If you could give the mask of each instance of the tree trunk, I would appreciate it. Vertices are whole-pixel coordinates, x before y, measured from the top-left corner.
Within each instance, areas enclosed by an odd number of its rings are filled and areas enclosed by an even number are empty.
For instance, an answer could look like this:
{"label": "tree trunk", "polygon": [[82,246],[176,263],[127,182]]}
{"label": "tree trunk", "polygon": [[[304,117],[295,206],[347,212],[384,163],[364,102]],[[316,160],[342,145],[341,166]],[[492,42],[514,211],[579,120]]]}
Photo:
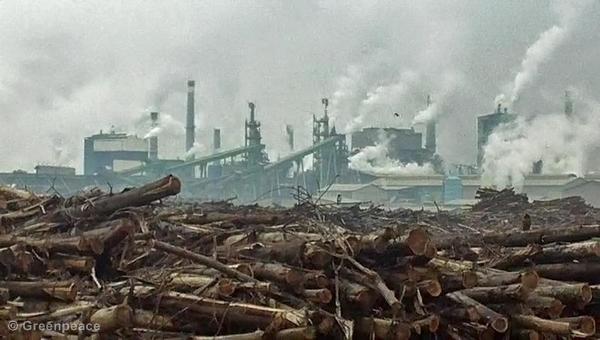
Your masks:
{"label": "tree trunk", "polygon": [[486,320],[486,324],[490,325],[494,330],[500,333],[504,333],[508,328],[508,320],[502,315],[492,310],[475,300],[464,294],[460,292],[454,292],[452,293],[446,294],[446,296],[465,307],[474,307],[479,315],[481,315],[482,319]]}

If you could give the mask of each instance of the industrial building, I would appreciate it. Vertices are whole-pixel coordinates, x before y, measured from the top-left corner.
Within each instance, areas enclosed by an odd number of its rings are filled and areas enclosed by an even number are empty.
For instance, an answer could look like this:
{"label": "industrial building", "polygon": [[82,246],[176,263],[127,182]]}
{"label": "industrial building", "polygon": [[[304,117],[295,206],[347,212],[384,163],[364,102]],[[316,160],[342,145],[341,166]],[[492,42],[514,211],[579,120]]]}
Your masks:
{"label": "industrial building", "polygon": [[[108,133],[101,132],[84,139],[84,175],[91,175],[123,170],[144,164],[148,161],[150,155],[148,141],[142,138],[112,131]],[[157,150],[157,141],[153,150]]]}
{"label": "industrial building", "polygon": [[[385,141],[389,157],[403,163],[432,163],[437,174],[425,176],[378,176],[348,169],[348,159],[350,154],[345,135],[338,133],[328,117],[328,98],[321,98],[322,114],[313,114],[312,145],[301,150],[294,147],[294,127],[286,124],[284,132],[290,152],[274,161],[267,158],[259,118],[268,114],[260,112],[254,103],[248,103],[248,119],[240,123],[240,131],[244,129],[244,144],[228,149],[221,146],[222,129],[214,127],[212,154],[194,157],[191,153],[195,140],[195,82],[191,80],[187,82],[187,105],[185,113],[185,150],[181,150],[184,159],[164,159],[159,156],[157,133],[150,133],[144,138],[113,131],[95,134],[84,139],[84,175],[76,175],[73,168],[43,165],[36,166],[34,174],[20,171],[0,174],[0,185],[10,185],[41,192],[53,190],[62,194],[73,193],[84,188],[94,186],[112,190],[138,185],[168,174],[178,175],[184,183],[182,195],[199,199],[226,199],[235,198],[240,202],[256,202],[291,204],[300,187],[335,203],[338,197],[345,203],[369,202],[390,207],[422,206],[434,203],[449,206],[458,206],[473,201],[477,190],[482,184],[477,168],[470,165],[449,166],[443,172],[441,161],[436,152],[436,126],[434,121],[427,122],[425,136],[411,128],[368,128],[352,133],[350,137],[352,153]],[[579,194],[594,204],[600,204],[599,189],[600,178],[531,174],[525,178],[523,190],[532,199],[547,199]],[[482,160],[484,147],[494,129],[502,124],[514,121],[515,116],[499,105],[495,112],[477,118],[478,145],[478,163]],[[151,131],[160,126],[160,112],[150,112]],[[572,114],[573,106],[567,93],[565,103],[565,114]],[[312,167],[305,167],[306,157],[312,157]],[[538,162],[533,170],[541,171],[542,163]],[[426,105],[432,105],[429,96]]]}
{"label": "industrial building", "polygon": [[488,141],[489,137],[496,128],[503,124],[509,123],[515,120],[517,116],[515,114],[509,113],[507,108],[502,108],[502,104],[498,104],[496,111],[490,114],[484,115],[477,118],[477,162],[478,166],[481,166],[484,153],[484,148]]}
{"label": "industrial building", "polygon": [[[454,205],[458,202],[474,202],[477,190],[482,186],[480,175],[454,176],[433,175],[434,176],[426,176],[379,177],[366,184],[333,184],[324,194],[324,198],[334,201],[339,194],[344,202],[367,202],[391,208],[417,206],[431,204],[435,201],[440,205]],[[522,190],[530,199],[543,200],[572,196],[581,196],[590,204],[600,207],[600,176],[589,175],[583,178],[579,178],[573,175],[537,175],[533,174],[525,177]]]}

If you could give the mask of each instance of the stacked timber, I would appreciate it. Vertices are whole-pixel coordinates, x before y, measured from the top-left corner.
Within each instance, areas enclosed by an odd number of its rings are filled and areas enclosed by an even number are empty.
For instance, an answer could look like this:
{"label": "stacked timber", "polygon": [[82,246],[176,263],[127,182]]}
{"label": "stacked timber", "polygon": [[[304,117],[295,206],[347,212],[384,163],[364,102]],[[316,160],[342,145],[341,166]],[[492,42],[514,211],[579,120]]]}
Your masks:
{"label": "stacked timber", "polygon": [[[594,224],[545,227],[536,223],[527,232],[518,228],[490,231],[487,226],[465,224],[473,214],[508,214],[501,207],[525,205],[536,221],[533,205],[513,192],[484,192],[485,205],[457,216],[441,211],[433,215],[403,210],[389,212],[373,207],[367,209],[326,207],[306,199],[290,210],[236,205],[226,202],[189,202],[171,198],[180,192],[181,182],[171,175],[155,182],[114,194],[92,190],[70,198],[37,195],[8,188],[0,190],[0,274],[0,333],[1,337],[36,339],[130,338],[145,339],[427,339],[436,337],[444,339],[545,338],[597,337],[594,321],[600,316],[600,226]],[[537,204],[558,214],[596,214],[587,207],[582,211],[578,200],[569,199],[568,208],[556,208],[557,202]],[[20,324],[53,322],[73,326],[60,329],[13,329],[13,320]],[[460,224],[462,233],[448,233]],[[571,216],[555,216],[565,222]]]}

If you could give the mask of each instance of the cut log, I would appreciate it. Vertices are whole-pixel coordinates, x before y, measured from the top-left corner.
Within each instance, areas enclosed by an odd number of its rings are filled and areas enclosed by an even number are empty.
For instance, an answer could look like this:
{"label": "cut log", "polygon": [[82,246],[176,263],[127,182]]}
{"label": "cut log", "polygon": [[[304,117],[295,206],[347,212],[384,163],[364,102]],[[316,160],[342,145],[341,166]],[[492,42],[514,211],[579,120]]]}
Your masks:
{"label": "cut log", "polygon": [[487,266],[500,269],[506,269],[512,267],[517,266],[521,264],[526,260],[538,254],[542,253],[542,246],[535,244],[531,244],[526,247],[502,256],[502,257],[492,260]]}
{"label": "cut log", "polygon": [[69,281],[0,281],[0,288],[8,289],[12,298],[17,297],[28,297],[49,298],[53,298],[65,301],[74,301],[77,295],[78,290],[75,284]]}
{"label": "cut log", "polygon": [[477,312],[477,308],[473,306],[463,307],[458,307],[455,306],[451,307],[445,308],[437,312],[446,319],[457,321],[476,322],[481,319],[481,315]]}
{"label": "cut log", "polygon": [[84,218],[105,216],[124,208],[142,206],[164,198],[170,196],[178,194],[181,189],[181,181],[176,177],[169,175],[169,176],[143,186],[112,195],[113,196],[102,197],[94,201],[71,207],[57,212],[49,219],[52,221],[68,221],[74,218]]}
{"label": "cut log", "polygon": [[221,297],[229,297],[236,291],[236,285],[232,280],[225,278],[217,278],[185,273],[172,273],[169,277],[170,281],[167,285],[181,291],[191,291],[200,288],[206,287],[201,296],[216,298]]}
{"label": "cut log", "polygon": [[483,246],[486,244],[494,244],[509,247],[527,246],[529,244],[545,244],[555,242],[575,242],[584,241],[596,237],[600,237],[600,225],[587,225],[585,226],[572,226],[548,229],[539,229],[527,231],[522,231],[514,230],[507,232],[500,232],[477,234],[469,234],[458,236],[447,236],[433,239],[438,249],[450,249],[457,241],[462,244],[468,244],[471,246]]}
{"label": "cut log", "polygon": [[548,264],[536,265],[536,270],[542,277],[550,279],[569,281],[576,281],[592,283],[600,283],[600,263],[590,262],[581,262],[579,263],[566,263]]}
{"label": "cut log", "polygon": [[588,331],[592,328],[595,329],[595,325],[591,327],[594,320],[588,317],[583,317],[585,321],[581,320],[577,321],[571,320],[566,321],[552,320],[543,319],[532,315],[525,315],[517,314],[511,316],[512,321],[519,327],[532,329],[544,333],[550,333],[558,335],[586,337],[595,334]]}
{"label": "cut log", "polygon": [[133,310],[132,321],[134,327],[144,328],[158,330],[176,330],[176,328],[172,321],[170,317],[158,314],[147,310],[139,309]]}
{"label": "cut log", "polygon": [[570,324],[572,329],[577,331],[581,333],[580,335],[586,336],[590,336],[596,333],[595,322],[594,318],[587,316],[580,316],[576,317],[560,318],[555,320],[561,322],[566,322]]}
{"label": "cut log", "polygon": [[56,271],[67,270],[75,272],[90,274],[95,265],[95,259],[92,257],[88,257],[57,253],[52,255],[50,259],[48,260],[47,265],[48,270],[54,270]]}
{"label": "cut log", "polygon": [[[288,328],[306,326],[309,321],[305,312],[300,310],[279,309],[244,303],[230,302],[200,297],[188,294],[170,291],[164,292],[158,292],[152,287],[143,287],[137,286],[134,291],[135,296],[142,299],[151,299],[155,303],[165,306],[176,308],[184,308],[196,313],[222,318],[227,322],[240,323],[249,326],[264,328],[270,325],[273,320],[278,319],[281,323],[282,328]],[[128,293],[126,289],[123,293]]]}
{"label": "cut log", "polygon": [[532,261],[536,263],[543,263],[566,262],[576,260],[581,260],[587,258],[600,256],[600,241],[594,240],[578,242],[573,243],[561,244],[547,245],[542,248],[542,252],[531,257]]}
{"label": "cut log", "polygon": [[375,339],[383,339],[406,340],[410,339],[411,333],[411,328],[409,324],[399,321],[395,321],[387,319],[369,318],[364,317],[357,320],[355,327],[356,333],[369,337],[374,336]]}
{"label": "cut log", "polygon": [[364,311],[370,311],[375,304],[378,298],[378,294],[372,290],[362,285],[346,280],[340,280],[340,289],[346,301],[357,304]]}
{"label": "cut log", "polygon": [[573,303],[580,305],[584,305],[590,302],[592,298],[592,292],[588,284],[561,284],[563,285],[551,286],[541,286],[536,289],[536,294],[543,296],[547,296],[555,298],[566,304]]}
{"label": "cut log", "polygon": [[332,298],[332,294],[330,290],[326,288],[322,288],[320,289],[308,289],[302,290],[301,294],[308,300],[314,303],[321,304],[327,304],[331,302]]}
{"label": "cut log", "polygon": [[170,244],[154,240],[151,243],[153,248],[161,250],[168,253],[173,254],[178,256],[215,269],[229,276],[242,281],[255,282],[258,280],[237,270],[231,268],[212,258],[199,254],[194,253],[185,249],[170,245]]}
{"label": "cut log", "polygon": [[460,291],[461,293],[470,297],[471,298],[483,303],[494,303],[511,301],[525,301],[532,291],[531,289],[521,284],[510,285],[491,287],[476,287]]}
{"label": "cut log", "polygon": [[433,258],[436,254],[437,250],[435,244],[431,239],[428,233],[422,228],[417,228],[410,231],[407,237],[397,242],[390,244],[384,253],[388,256],[396,256],[394,257],[412,255],[424,256],[428,258]]}
{"label": "cut log", "polygon": [[557,318],[561,315],[564,308],[564,304],[559,300],[555,298],[546,296],[541,296],[534,292],[533,294],[530,294],[525,302],[527,306],[531,308],[535,313],[537,315],[547,317],[551,319]]}
{"label": "cut log", "polygon": [[294,269],[277,263],[256,262],[251,265],[252,270],[256,278],[265,281],[273,281],[295,289],[302,289],[304,282],[304,276],[302,272]]}
{"label": "cut log", "polygon": [[421,335],[426,331],[430,333],[434,333],[437,331],[440,324],[440,320],[438,316],[433,314],[422,319],[411,322],[411,329],[417,334]]}
{"label": "cut log", "polygon": [[487,287],[492,287],[501,285],[520,284],[532,290],[538,286],[539,278],[538,274],[532,270],[527,270],[519,272],[493,271],[484,268],[477,272],[478,279],[477,284],[478,286]]}
{"label": "cut log", "polygon": [[124,327],[132,327],[133,311],[129,305],[122,304],[100,309],[91,315],[90,319],[90,323],[99,325],[99,332],[102,333],[112,332]]}
{"label": "cut log", "polygon": [[477,312],[488,325],[496,331],[500,333],[504,333],[508,328],[508,320],[502,315],[492,310],[475,300],[464,294],[460,292],[453,292],[446,295],[447,297],[456,302],[467,308],[471,307],[475,308]]}

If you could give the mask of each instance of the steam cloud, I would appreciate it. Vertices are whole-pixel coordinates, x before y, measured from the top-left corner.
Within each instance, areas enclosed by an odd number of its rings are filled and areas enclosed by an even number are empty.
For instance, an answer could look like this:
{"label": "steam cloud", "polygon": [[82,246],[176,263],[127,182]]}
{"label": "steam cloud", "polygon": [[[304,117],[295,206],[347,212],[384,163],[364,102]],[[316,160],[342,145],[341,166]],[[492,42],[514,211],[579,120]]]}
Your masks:
{"label": "steam cloud", "polygon": [[[520,70],[516,75],[513,82],[508,105],[510,106],[519,100],[521,94],[526,87],[531,86],[539,72],[540,65],[551,59],[554,53],[572,33],[572,27],[576,22],[577,18],[582,14],[591,1],[587,0],[583,0],[576,3],[570,2],[566,2],[562,4],[556,3],[554,7],[555,11],[559,17],[560,24],[554,25],[540,34],[539,38],[528,48],[522,61]],[[495,102],[504,101],[506,98],[504,93],[496,97]]]}
{"label": "steam cloud", "polygon": [[[557,1],[555,7],[538,2],[478,1],[474,2],[404,1],[367,1],[339,2],[331,0],[286,1],[276,0],[242,2],[231,0],[212,2],[185,0],[170,2],[154,0],[106,1],[54,1],[0,0],[0,98],[1,172],[19,168],[30,170],[38,163],[61,163],[82,169],[83,138],[113,125],[117,131],[134,131],[143,137],[150,128],[137,129],[138,118],[149,106],[182,122],[185,118],[186,79],[196,79],[197,140],[200,145],[210,145],[213,125],[222,127],[223,149],[243,145],[243,121],[248,116],[247,101],[255,101],[267,151],[272,155],[290,152],[282,140],[282,125],[294,125],[296,150],[311,144],[311,114],[321,112],[320,97],[331,97],[330,112],[340,133],[367,126],[404,127],[431,119],[438,119],[438,151],[448,162],[471,163],[475,160],[475,116],[491,111],[489,99],[501,91],[512,97],[512,87],[507,91],[500,85],[512,82],[518,65],[523,65],[524,75],[519,77],[520,113],[556,112],[566,86],[586,91],[586,98],[593,99],[600,93],[598,27],[600,20],[600,3],[593,1],[585,11],[576,12],[580,2]],[[183,127],[179,136],[159,138],[161,157],[181,157],[184,153]],[[542,51],[551,46],[549,55],[538,51],[531,43],[552,25],[557,26],[538,45]],[[423,109],[428,93],[438,106],[413,118]],[[61,136],[60,153],[55,152],[54,137]],[[529,47],[531,51],[528,63],[521,59]],[[529,81],[526,74],[532,74],[536,81]]]}
{"label": "steam cloud", "polygon": [[542,160],[543,164],[543,173],[552,174],[574,174],[580,176],[585,174],[589,169],[587,164],[591,151],[600,147],[600,137],[597,132],[600,127],[598,104],[591,102],[579,109],[572,118],[562,113],[538,115],[531,118],[520,116],[515,122],[501,126],[491,135],[484,150],[483,169],[482,181],[484,185],[500,187],[513,187],[518,190],[522,189],[525,176],[531,172],[533,163]]}
{"label": "steam cloud", "polygon": [[387,144],[388,146],[389,139],[376,144],[375,146],[368,146],[362,149],[356,154],[349,158],[349,167],[352,169],[374,175],[393,176],[428,175],[432,175],[435,173],[432,165],[429,162],[421,166],[416,163],[408,163],[404,164],[397,160],[389,158]]}

